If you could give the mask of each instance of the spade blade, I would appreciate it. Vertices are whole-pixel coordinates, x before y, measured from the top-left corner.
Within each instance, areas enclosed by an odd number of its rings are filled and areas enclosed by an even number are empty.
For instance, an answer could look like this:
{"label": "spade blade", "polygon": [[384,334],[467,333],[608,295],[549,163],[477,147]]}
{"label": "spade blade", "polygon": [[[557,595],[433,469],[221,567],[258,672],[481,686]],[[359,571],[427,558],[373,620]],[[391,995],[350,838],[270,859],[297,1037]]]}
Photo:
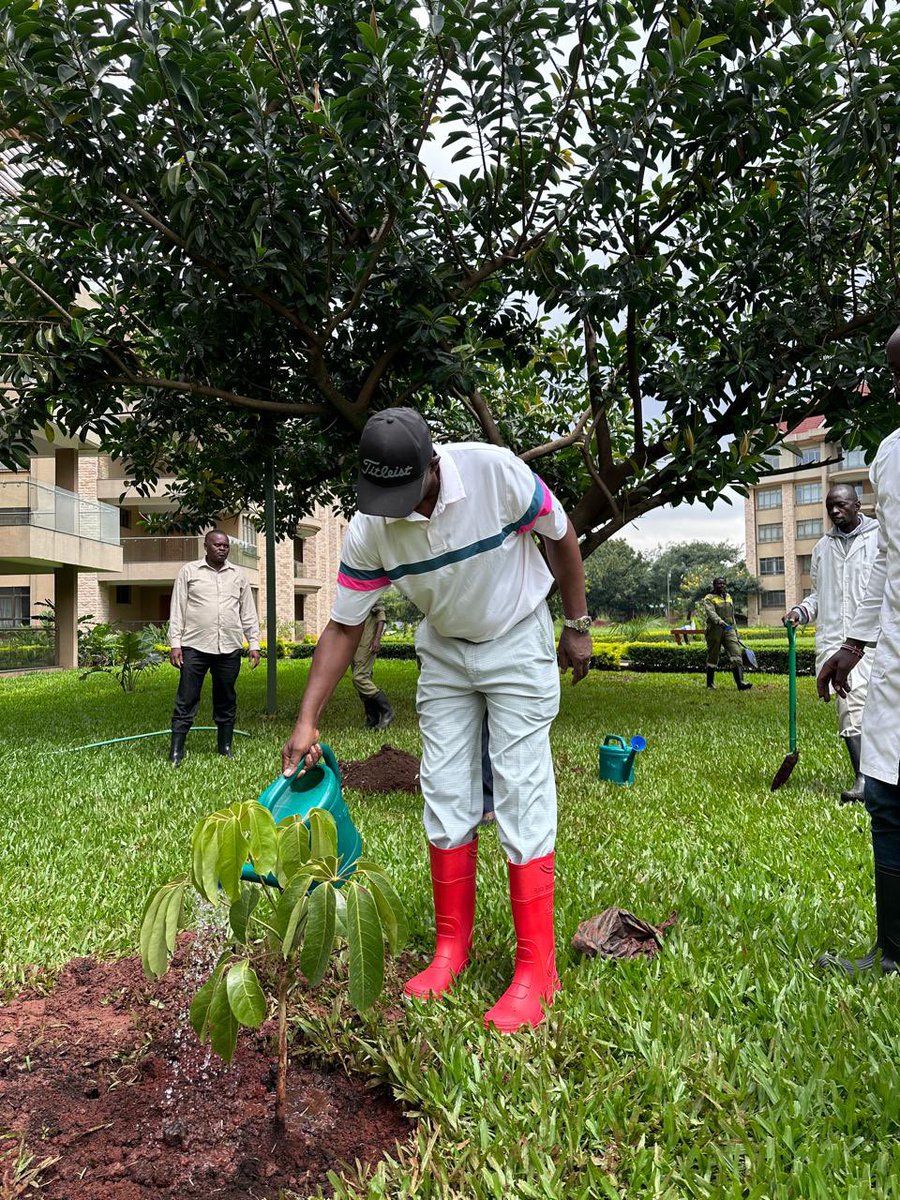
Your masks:
{"label": "spade blade", "polygon": [[790,777],[799,759],[799,751],[793,751],[786,756],[775,775],[771,784],[770,791],[775,792],[785,784]]}

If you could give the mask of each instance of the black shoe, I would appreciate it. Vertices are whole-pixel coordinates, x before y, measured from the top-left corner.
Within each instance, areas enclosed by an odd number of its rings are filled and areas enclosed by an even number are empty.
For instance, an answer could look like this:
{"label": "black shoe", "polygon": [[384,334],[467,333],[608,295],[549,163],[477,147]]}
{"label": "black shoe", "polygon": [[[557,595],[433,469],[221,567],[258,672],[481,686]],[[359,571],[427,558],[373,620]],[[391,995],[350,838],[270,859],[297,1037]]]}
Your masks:
{"label": "black shoe", "polygon": [[217,746],[219,755],[230,758],[234,757],[232,746],[234,725],[219,725],[217,728]]}
{"label": "black shoe", "polygon": [[380,691],[373,698],[373,703],[377,705],[379,714],[375,728],[382,730],[387,729],[394,719],[395,714],[390,702],[384,692]]}
{"label": "black shoe", "polygon": [[180,732],[172,732],[168,761],[175,766],[180,766],[185,754],[185,747],[186,733]]}
{"label": "black shoe", "polygon": [[381,714],[381,710],[376,697],[362,696],[361,701],[364,707],[366,715],[365,723],[365,727],[372,729],[377,728]]}
{"label": "black shoe", "polygon": [[861,738],[858,734],[844,737],[845,744],[855,773],[855,780],[852,787],[841,792],[840,800],[841,804],[864,803],[865,787],[865,779],[860,770]]}
{"label": "black shoe", "polygon": [[732,673],[738,690],[741,691],[751,690],[753,686],[752,684],[744,682],[743,675],[743,668],[739,664],[733,667]]}
{"label": "black shoe", "polygon": [[874,872],[877,934],[875,946],[861,959],[848,959],[832,953],[822,955],[815,964],[818,969],[837,970],[851,977],[877,970],[884,974],[900,973],[900,878],[900,871],[875,864]]}
{"label": "black shoe", "polygon": [[716,669],[714,668],[707,667],[706,672],[706,687],[711,690],[715,688],[715,679]]}

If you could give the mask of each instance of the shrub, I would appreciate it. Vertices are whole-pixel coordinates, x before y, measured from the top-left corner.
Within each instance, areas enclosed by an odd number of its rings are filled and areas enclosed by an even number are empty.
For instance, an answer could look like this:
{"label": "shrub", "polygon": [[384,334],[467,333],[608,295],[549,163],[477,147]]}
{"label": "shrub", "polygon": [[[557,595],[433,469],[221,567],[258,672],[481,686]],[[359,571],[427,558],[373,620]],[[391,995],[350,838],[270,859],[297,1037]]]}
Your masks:
{"label": "shrub", "polygon": [[[703,672],[706,666],[706,648],[703,642],[686,646],[664,645],[649,643],[631,643],[625,647],[624,655],[631,670],[666,673],[685,672]],[[759,669],[771,673],[786,674],[788,670],[788,652],[786,643],[771,642],[767,646],[753,645]],[[815,650],[806,646],[797,648],[797,674],[815,675]],[[728,666],[722,658],[723,668]]]}

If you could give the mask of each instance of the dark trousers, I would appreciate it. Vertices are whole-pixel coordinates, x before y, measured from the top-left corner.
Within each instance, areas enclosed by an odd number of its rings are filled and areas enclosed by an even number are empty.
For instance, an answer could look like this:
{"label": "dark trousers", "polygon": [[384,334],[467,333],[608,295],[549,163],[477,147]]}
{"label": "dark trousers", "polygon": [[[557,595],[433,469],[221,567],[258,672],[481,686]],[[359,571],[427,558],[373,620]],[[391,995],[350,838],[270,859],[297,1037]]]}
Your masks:
{"label": "dark trousers", "polygon": [[900,783],[892,784],[867,776],[865,782],[865,804],[870,816],[871,824],[874,859],[877,865],[900,871]]}
{"label": "dark trousers", "polygon": [[197,714],[204,680],[208,671],[212,676],[213,719],[217,726],[234,725],[237,705],[235,687],[241,664],[241,650],[225,654],[210,654],[188,647],[182,647],[183,661],[172,720],[172,733],[185,733],[189,731]]}
{"label": "dark trousers", "polygon": [[489,731],[487,715],[485,714],[482,726],[482,747],[481,752],[482,758],[483,808],[484,813],[494,812],[493,787],[493,774],[489,751]]}

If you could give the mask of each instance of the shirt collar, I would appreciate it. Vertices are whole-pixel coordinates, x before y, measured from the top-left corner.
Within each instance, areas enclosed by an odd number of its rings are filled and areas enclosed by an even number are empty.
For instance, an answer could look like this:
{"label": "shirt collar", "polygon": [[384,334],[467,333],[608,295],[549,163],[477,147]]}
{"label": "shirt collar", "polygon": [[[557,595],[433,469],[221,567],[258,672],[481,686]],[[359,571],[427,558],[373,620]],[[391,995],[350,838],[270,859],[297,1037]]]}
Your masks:
{"label": "shirt collar", "polygon": [[392,524],[398,521],[427,521],[439,516],[447,506],[466,497],[465,488],[457,466],[447,447],[436,447],[440,457],[440,491],[431,518],[427,518],[422,514],[414,511],[406,517],[394,518],[385,518],[386,524]]}
{"label": "shirt collar", "polygon": [[198,562],[198,566],[212,571],[218,574],[225,570],[236,570],[236,568],[228,559],[218,571],[209,565],[204,555]]}

